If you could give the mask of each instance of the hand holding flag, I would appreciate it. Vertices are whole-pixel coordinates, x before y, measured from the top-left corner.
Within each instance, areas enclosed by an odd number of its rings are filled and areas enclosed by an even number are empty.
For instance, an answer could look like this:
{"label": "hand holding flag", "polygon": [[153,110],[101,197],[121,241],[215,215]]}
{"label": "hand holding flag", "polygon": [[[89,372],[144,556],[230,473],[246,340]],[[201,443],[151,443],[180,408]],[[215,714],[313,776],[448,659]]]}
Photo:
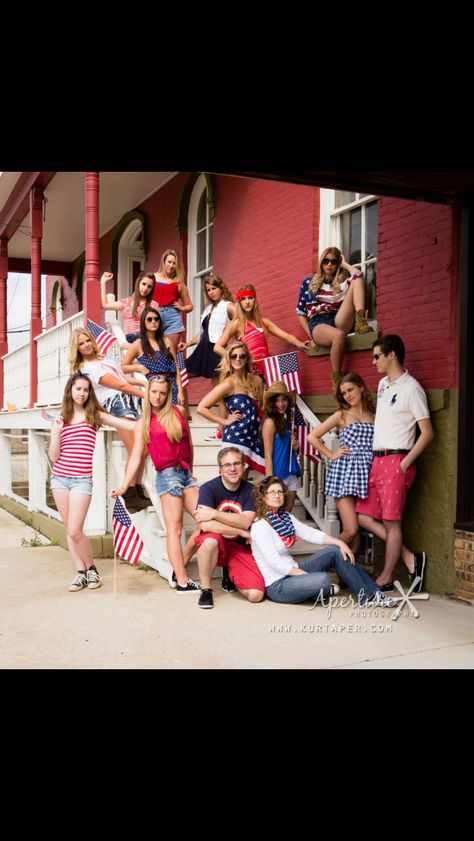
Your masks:
{"label": "hand holding flag", "polygon": [[132,523],[131,519],[120,498],[118,497],[115,502],[113,513],[113,537],[116,554],[134,566],[138,563],[144,544],[138,532]]}

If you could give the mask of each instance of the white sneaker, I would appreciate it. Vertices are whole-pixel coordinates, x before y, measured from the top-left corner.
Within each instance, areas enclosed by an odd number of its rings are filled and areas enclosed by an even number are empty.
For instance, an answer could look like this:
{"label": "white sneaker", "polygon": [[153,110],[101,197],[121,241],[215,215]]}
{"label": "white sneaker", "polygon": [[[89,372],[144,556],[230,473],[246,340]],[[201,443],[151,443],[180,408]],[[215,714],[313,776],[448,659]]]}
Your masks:
{"label": "white sneaker", "polygon": [[171,570],[168,576],[168,582],[170,587],[174,589],[178,588],[177,587],[177,580],[176,575],[173,569],[171,567]]}

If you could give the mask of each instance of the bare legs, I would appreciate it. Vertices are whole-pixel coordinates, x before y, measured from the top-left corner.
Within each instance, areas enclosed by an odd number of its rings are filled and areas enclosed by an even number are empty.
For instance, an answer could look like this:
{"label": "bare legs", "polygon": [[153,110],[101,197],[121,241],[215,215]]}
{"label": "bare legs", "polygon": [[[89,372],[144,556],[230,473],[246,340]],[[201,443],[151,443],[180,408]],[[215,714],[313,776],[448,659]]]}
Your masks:
{"label": "bare legs", "polygon": [[67,542],[70,553],[77,571],[85,571],[94,565],[91,546],[89,541],[83,532],[84,523],[92,498],[90,494],[69,493],[69,491],[53,489],[53,496],[67,533]]}
{"label": "bare legs", "polygon": [[343,540],[352,550],[354,553],[358,551],[360,544],[359,523],[355,509],[355,498],[351,496],[336,498],[336,506],[342,522],[343,530],[339,535],[339,539]]}
{"label": "bare legs", "polygon": [[166,527],[167,534],[166,538],[168,557],[170,563],[176,575],[177,581],[180,586],[186,586],[187,580],[182,546],[181,545],[181,536],[183,525],[183,511],[184,507],[192,516],[195,513],[198,496],[198,488],[191,488],[184,492],[184,498],[174,496],[168,493],[161,496],[161,504]]}
{"label": "bare legs", "polygon": [[316,344],[330,347],[330,358],[333,371],[341,371],[346,337],[354,323],[356,311],[365,308],[365,290],[363,278],[356,278],[352,282],[336,315],[334,328],[327,324],[319,324],[313,330],[312,337]]}
{"label": "bare legs", "polygon": [[399,558],[401,557],[411,575],[414,571],[414,555],[407,547],[403,545],[402,536],[401,521],[379,521],[368,515],[363,514],[359,514],[358,519],[360,526],[366,530],[374,534],[386,543],[384,568],[376,580],[377,584],[382,585],[390,583],[393,579],[393,573]]}

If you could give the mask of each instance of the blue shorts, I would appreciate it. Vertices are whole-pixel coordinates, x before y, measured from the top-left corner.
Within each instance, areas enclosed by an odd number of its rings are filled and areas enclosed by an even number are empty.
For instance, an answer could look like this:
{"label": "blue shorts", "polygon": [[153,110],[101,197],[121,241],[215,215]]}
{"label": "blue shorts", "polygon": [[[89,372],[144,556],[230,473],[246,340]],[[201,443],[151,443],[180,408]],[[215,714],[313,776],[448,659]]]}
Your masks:
{"label": "blue shorts", "polygon": [[127,417],[136,420],[140,418],[140,410],[141,398],[136,398],[130,395],[118,392],[116,396],[111,399],[109,398],[103,406],[104,410],[117,417]]}
{"label": "blue shorts", "polygon": [[331,312],[327,313],[321,313],[309,319],[309,328],[311,336],[315,327],[321,324],[326,324],[330,326],[335,327],[335,322],[336,312]]}
{"label": "blue shorts", "polygon": [[171,305],[163,307],[160,307],[159,312],[162,322],[165,336],[170,334],[184,332],[184,325],[180,311]]}
{"label": "blue shorts", "polygon": [[189,488],[198,487],[197,480],[193,478],[191,470],[176,466],[174,467],[169,467],[157,472],[156,477],[156,489],[159,496],[167,494],[177,497],[182,497],[184,491]]}
{"label": "blue shorts", "polygon": [[66,490],[70,493],[76,493],[92,495],[92,477],[86,476],[73,476],[69,477],[65,476],[57,476],[51,475],[51,490]]}

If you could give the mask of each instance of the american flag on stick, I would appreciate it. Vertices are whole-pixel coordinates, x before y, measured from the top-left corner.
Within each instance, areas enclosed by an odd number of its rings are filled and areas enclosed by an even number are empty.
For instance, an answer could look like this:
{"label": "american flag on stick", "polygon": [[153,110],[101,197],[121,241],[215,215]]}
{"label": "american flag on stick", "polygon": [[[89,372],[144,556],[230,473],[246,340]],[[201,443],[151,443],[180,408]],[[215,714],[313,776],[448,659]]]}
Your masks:
{"label": "american flag on stick", "polygon": [[89,320],[86,325],[86,329],[89,331],[96,341],[101,353],[105,355],[110,346],[117,341],[116,337],[96,323]]}
{"label": "american flag on stick", "polygon": [[116,500],[113,511],[113,533],[115,550],[117,555],[133,565],[137,564],[144,546],[142,539],[133,525],[130,517],[119,497]]}
{"label": "american flag on stick", "polygon": [[180,374],[182,387],[185,388],[189,385],[189,378],[185,363],[184,356],[182,351],[177,351],[177,361],[178,367]]}
{"label": "american flag on stick", "polygon": [[294,411],[294,426],[297,427],[298,433],[298,440],[300,452],[301,455],[305,455],[312,461],[317,464],[321,461],[321,454],[307,441],[308,429],[304,418],[298,406],[295,406]]}
{"label": "american flag on stick", "polygon": [[263,359],[264,370],[267,388],[273,383],[277,381],[284,381],[290,391],[296,391],[298,395],[302,393],[302,388],[299,373],[298,357],[296,351],[276,356],[268,357]]}

